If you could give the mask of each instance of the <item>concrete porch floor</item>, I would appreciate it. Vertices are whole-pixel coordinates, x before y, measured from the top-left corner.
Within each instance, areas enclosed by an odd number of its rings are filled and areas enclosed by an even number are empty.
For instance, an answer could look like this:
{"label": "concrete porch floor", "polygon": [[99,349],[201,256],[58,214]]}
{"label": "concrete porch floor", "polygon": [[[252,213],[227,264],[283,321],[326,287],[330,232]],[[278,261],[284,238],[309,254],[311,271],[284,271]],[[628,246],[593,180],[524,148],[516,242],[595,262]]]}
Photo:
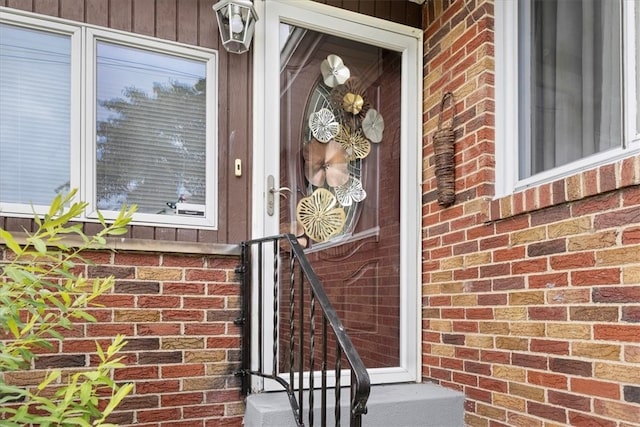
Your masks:
{"label": "concrete porch floor", "polygon": [[[368,412],[363,418],[363,426],[372,427],[464,427],[464,394],[430,383],[408,383],[372,386],[367,406]],[[244,423],[246,427],[296,427],[288,400],[285,392],[270,392],[249,395],[247,402]],[[349,426],[348,411],[349,388],[342,390],[341,403],[341,425]],[[316,390],[314,396],[314,425],[320,425],[320,412],[318,408],[321,394]],[[327,414],[328,425],[334,425],[333,394],[327,398],[331,404]],[[305,408],[305,425],[309,425],[306,415],[308,408],[308,395],[306,395],[304,404]]]}

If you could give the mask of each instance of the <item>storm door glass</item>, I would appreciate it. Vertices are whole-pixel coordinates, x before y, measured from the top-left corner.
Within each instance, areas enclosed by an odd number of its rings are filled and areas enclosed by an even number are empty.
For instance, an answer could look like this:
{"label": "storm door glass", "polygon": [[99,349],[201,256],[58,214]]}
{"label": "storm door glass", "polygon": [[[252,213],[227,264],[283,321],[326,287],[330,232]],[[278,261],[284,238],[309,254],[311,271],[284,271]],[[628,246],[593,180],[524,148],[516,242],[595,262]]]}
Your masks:
{"label": "storm door glass", "polygon": [[[291,194],[280,200],[280,232],[293,233],[298,237],[362,359],[368,369],[400,366],[400,177],[401,53],[347,39],[289,25],[281,24],[280,186],[291,189]],[[287,372],[289,365],[287,343],[282,341],[279,365],[282,372]],[[289,325],[289,311],[281,310],[280,326]],[[288,306],[287,295],[281,295],[280,307]]]}

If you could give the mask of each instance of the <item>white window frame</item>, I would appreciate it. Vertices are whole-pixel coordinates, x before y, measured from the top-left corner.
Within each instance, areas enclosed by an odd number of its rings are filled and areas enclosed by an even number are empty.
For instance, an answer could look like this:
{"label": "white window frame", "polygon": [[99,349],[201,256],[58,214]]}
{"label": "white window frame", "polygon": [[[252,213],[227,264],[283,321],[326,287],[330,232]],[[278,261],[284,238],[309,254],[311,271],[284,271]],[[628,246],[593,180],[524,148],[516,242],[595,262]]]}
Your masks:
{"label": "white window frame", "polygon": [[[252,237],[262,237],[279,233],[279,217],[267,215],[266,186],[265,177],[270,174],[278,177],[280,128],[272,123],[280,123],[279,109],[280,101],[280,39],[280,22],[366,43],[402,53],[401,118],[400,142],[401,146],[401,226],[400,297],[400,361],[397,367],[368,369],[373,384],[421,381],[421,245],[419,237],[421,212],[422,110],[422,34],[421,30],[336,8],[308,0],[255,0],[254,5],[262,19],[257,22],[254,43],[254,103],[253,178],[253,194],[263,196],[253,199]],[[271,330],[269,326],[272,318],[272,294],[265,292],[264,319],[264,331]],[[265,355],[264,366],[270,366],[273,337],[265,333],[262,341]],[[252,387],[257,390],[279,389],[280,385],[254,377]],[[252,337],[253,360],[257,362],[258,337],[256,333]],[[262,271],[267,277],[273,277],[269,266]],[[343,373],[342,384],[348,384],[350,379]],[[252,305],[257,306],[257,295],[252,295]]]}
{"label": "white window frame", "polygon": [[[218,191],[217,171],[218,167],[217,144],[217,51],[136,34],[4,8],[0,8],[0,22],[32,29],[71,36],[71,101],[70,180],[71,188],[79,188],[78,198],[89,203],[87,210],[80,220],[92,222],[98,219],[95,183],[96,161],[96,41],[102,41],[203,62],[206,67],[207,86],[206,101],[206,196],[205,215],[200,217],[135,213],[132,224],[186,228],[217,229]],[[0,212],[6,216],[32,216],[34,211],[41,215],[48,210],[48,206],[0,203]],[[117,211],[100,210],[105,219],[113,219],[118,215]]]}
{"label": "white window frame", "polygon": [[518,27],[518,5],[522,2],[512,1],[494,1],[495,21],[496,141],[496,173],[495,198],[508,196],[518,191],[545,183],[627,157],[640,154],[640,125],[636,120],[640,88],[636,87],[636,75],[640,60],[635,54],[636,32],[640,31],[633,19],[640,7],[632,0],[622,0],[623,18],[622,26],[623,36],[623,50],[622,54],[623,62],[623,140],[618,148],[591,155],[570,163],[531,176],[525,179],[519,179],[519,101],[518,89],[519,85],[528,83],[519,81],[518,62],[518,40],[522,35]]}

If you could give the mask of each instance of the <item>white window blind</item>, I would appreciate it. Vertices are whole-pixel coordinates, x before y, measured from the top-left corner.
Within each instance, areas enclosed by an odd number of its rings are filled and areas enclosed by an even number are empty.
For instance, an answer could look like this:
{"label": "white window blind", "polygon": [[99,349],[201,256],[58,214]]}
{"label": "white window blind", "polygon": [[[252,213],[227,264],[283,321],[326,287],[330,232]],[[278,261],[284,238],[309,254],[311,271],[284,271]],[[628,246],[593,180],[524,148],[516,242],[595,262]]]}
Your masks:
{"label": "white window blind", "polygon": [[44,205],[49,203],[58,191],[69,190],[70,180],[71,65],[71,36],[30,29],[2,23],[0,27],[0,161],[0,203]]}
{"label": "white window blind", "polygon": [[139,213],[154,214],[175,214],[175,203],[182,202],[201,206],[203,213],[206,201],[206,62],[103,41],[96,41],[96,196],[98,209],[117,210],[124,204],[137,204]]}

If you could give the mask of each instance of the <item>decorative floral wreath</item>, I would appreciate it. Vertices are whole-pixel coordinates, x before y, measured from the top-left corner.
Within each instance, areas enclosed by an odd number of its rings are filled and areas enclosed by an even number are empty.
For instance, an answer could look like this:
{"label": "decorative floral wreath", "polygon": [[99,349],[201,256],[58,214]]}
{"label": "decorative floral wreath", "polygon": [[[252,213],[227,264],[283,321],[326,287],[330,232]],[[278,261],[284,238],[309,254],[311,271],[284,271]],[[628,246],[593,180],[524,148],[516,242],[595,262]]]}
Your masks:
{"label": "decorative floral wreath", "polygon": [[330,106],[323,105],[309,114],[308,124],[312,137],[310,141],[304,143],[302,151],[305,179],[313,190],[310,195],[301,199],[297,204],[296,213],[298,228],[302,229],[298,238],[304,242],[306,236],[316,242],[325,242],[344,233],[347,215],[345,209],[353,209],[367,197],[359,176],[353,175],[349,170],[356,170],[355,163],[360,162],[368,156],[371,151],[371,143],[381,143],[385,124],[382,115],[371,107],[364,93],[364,89],[352,75],[340,57],[332,54],[322,61],[320,68],[324,85],[331,89]]}

